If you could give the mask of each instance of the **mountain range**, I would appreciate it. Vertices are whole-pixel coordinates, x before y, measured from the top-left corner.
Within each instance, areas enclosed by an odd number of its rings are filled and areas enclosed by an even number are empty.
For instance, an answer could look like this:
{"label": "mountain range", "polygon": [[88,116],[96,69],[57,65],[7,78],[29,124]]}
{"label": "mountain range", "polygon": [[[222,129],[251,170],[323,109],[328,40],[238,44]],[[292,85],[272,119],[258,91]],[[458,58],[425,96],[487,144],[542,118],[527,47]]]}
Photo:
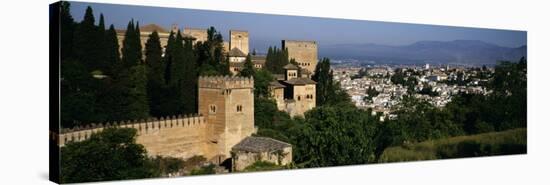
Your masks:
{"label": "mountain range", "polygon": [[327,57],[335,59],[354,59],[362,61],[372,61],[384,63],[449,63],[472,64],[494,64],[500,61],[517,61],[522,57],[526,57],[527,51],[527,46],[525,45],[518,47],[505,47],[477,40],[455,40],[453,41],[419,41],[409,45],[395,46],[375,44],[347,44],[325,45],[319,47],[319,55],[322,57]]}

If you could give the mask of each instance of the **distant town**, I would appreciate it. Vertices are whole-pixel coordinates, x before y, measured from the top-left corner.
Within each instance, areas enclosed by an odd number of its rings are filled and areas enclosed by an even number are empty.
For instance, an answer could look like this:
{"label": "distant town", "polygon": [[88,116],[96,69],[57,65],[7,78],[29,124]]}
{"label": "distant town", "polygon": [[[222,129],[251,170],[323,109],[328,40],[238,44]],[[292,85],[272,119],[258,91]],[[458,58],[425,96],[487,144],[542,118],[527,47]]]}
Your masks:
{"label": "distant town", "polygon": [[[482,67],[468,67],[462,66],[452,67],[445,65],[430,66],[430,64],[426,64],[422,66],[414,65],[368,65],[363,67],[339,65],[334,67],[334,76],[335,80],[340,82],[341,87],[349,94],[353,102],[358,108],[371,109],[376,113],[382,113],[384,116],[380,119],[395,118],[396,115],[391,113],[397,109],[397,107],[404,96],[411,95],[416,98],[425,100],[437,107],[443,107],[452,100],[453,96],[461,93],[472,94],[487,94],[489,90],[483,85],[487,84],[489,78],[494,71],[494,68]],[[406,81],[411,81],[405,85]]]}

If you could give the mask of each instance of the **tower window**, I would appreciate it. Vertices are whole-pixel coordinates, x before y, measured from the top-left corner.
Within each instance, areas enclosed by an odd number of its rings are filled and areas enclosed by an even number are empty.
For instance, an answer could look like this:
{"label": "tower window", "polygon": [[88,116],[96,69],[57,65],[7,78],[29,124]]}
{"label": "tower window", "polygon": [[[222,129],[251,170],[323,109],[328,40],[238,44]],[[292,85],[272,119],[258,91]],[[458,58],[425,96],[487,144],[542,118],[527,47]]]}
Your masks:
{"label": "tower window", "polygon": [[214,105],[210,105],[209,108],[209,113],[211,114],[215,114],[216,112],[216,106]]}
{"label": "tower window", "polygon": [[236,109],[238,113],[239,112],[242,112],[242,105],[237,105]]}

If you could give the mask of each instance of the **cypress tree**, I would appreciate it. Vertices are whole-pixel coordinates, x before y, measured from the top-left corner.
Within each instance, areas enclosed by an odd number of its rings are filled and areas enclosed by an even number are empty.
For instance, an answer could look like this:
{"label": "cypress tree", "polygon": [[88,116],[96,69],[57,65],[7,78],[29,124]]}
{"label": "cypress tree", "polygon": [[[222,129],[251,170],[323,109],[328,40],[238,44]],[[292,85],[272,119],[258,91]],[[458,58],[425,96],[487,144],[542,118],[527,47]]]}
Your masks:
{"label": "cypress tree", "polygon": [[70,3],[65,1],[63,1],[60,5],[60,39],[61,57],[61,61],[63,61],[68,58],[72,58],[75,57],[73,45],[74,39],[73,41],[73,36],[76,28],[76,24],[71,14],[70,13]]}
{"label": "cypress tree", "polygon": [[279,72],[284,73],[284,71],[283,67],[288,64],[289,64],[289,58],[288,49],[286,48],[282,48],[281,51],[281,64],[279,65],[281,69],[280,69],[281,71]]}
{"label": "cypress tree", "polygon": [[198,74],[197,65],[197,58],[194,51],[191,38],[184,38],[184,42],[183,53],[184,57],[183,74],[182,85],[181,89],[182,93],[182,102],[184,106],[183,113],[193,113],[197,112],[197,98],[198,94],[197,89]]}
{"label": "cypress tree", "polygon": [[163,95],[161,94],[164,87],[164,68],[162,61],[162,50],[158,33],[155,30],[149,37],[145,45],[145,63],[148,68],[147,79],[147,92],[151,115],[156,117],[163,116],[162,111],[162,101]]}
{"label": "cypress tree", "polygon": [[98,45],[98,38],[97,27],[94,25],[95,21],[92,8],[88,6],[85,13],[84,18],[78,26],[74,36],[75,40],[74,46],[75,50],[76,58],[86,66],[88,71],[91,71],[97,69],[97,64],[100,58],[101,49]]}
{"label": "cypress tree", "polygon": [[183,46],[183,38],[179,30],[178,31],[175,38],[173,47],[171,50],[172,61],[171,76],[171,80],[172,84],[179,84],[184,77],[184,75],[185,68],[184,63],[185,59]]}
{"label": "cypress tree", "polygon": [[123,43],[122,54],[122,58],[123,66],[127,68],[129,68],[138,64],[142,64],[142,49],[140,37],[139,23],[138,21],[134,27],[134,23],[133,18],[128,24]]}
{"label": "cypress tree", "polygon": [[165,64],[164,76],[165,84],[169,84],[171,81],[171,76],[172,60],[173,56],[172,56],[175,45],[175,33],[172,31],[171,31],[168,39],[164,57],[163,56],[163,60]]}
{"label": "cypress tree", "polygon": [[107,67],[106,74],[110,75],[114,75],[117,67],[118,66],[120,65],[120,56],[119,45],[116,31],[114,27],[115,26],[111,24],[108,30],[106,31],[105,36],[105,58]]}
{"label": "cypress tree", "polygon": [[160,43],[160,39],[157,31],[154,31],[154,32],[150,34],[148,39],[145,45],[145,62],[150,69],[154,76],[156,81],[162,81],[164,70],[163,72],[163,67],[161,62],[162,56],[162,48]]}
{"label": "cypress tree", "polygon": [[107,57],[108,53],[108,49],[109,49],[106,43],[107,43],[104,18],[103,14],[100,14],[100,17],[97,29],[97,43],[96,48],[97,46],[100,52],[98,52],[98,60],[96,63],[96,69],[102,70],[103,74],[107,74],[110,66]]}
{"label": "cypress tree", "polygon": [[268,51],[266,55],[266,63],[265,65],[266,69],[273,73],[274,73],[274,69],[273,65],[274,67],[273,61],[274,63],[273,56],[273,48],[270,46],[268,49]]}
{"label": "cypress tree", "polygon": [[161,101],[162,101],[161,114],[166,115],[173,115],[182,113],[184,109],[184,106],[182,94],[182,79],[184,79],[185,71],[186,66],[184,66],[185,59],[183,45],[183,39],[179,29],[177,33],[171,32],[169,37],[165,55],[164,60],[165,64],[165,71],[166,91],[165,91]]}
{"label": "cypress tree", "polygon": [[122,59],[123,67],[126,68],[130,67],[136,64],[137,64],[137,56],[135,56],[135,51],[137,48],[136,44],[134,42],[134,23],[133,18],[128,24],[125,34],[122,46]]}
{"label": "cypress tree", "polygon": [[104,17],[102,13],[100,15],[100,19],[98,25],[100,32],[101,30],[105,31],[105,28]]}
{"label": "cypress tree", "polygon": [[316,93],[317,99],[316,101],[317,105],[321,106],[321,105],[325,104],[330,97],[331,93],[336,89],[332,86],[334,86],[333,81],[332,71],[330,69],[330,60],[327,58],[323,58],[318,64],[315,69],[315,73],[312,77],[312,81],[313,80],[317,82],[316,87]]}
{"label": "cypress tree", "polygon": [[141,43],[141,36],[139,26],[139,20],[136,24],[135,30],[134,33],[134,37],[132,37],[136,40],[133,42],[137,43],[136,46],[137,47],[136,51],[135,51],[138,59],[137,61],[138,63],[142,63],[142,57],[143,59],[142,52],[142,48],[143,50]]}
{"label": "cypress tree", "polygon": [[129,71],[129,77],[126,81],[128,90],[127,107],[127,111],[128,119],[144,119],[149,117],[149,107],[147,95],[147,76],[146,78],[147,70],[144,64],[138,64],[138,65],[131,67]]}
{"label": "cypress tree", "polygon": [[255,72],[255,70],[253,64],[251,60],[251,56],[252,55],[248,54],[245,60],[244,65],[242,70],[240,71],[239,76],[247,77],[254,76]]}

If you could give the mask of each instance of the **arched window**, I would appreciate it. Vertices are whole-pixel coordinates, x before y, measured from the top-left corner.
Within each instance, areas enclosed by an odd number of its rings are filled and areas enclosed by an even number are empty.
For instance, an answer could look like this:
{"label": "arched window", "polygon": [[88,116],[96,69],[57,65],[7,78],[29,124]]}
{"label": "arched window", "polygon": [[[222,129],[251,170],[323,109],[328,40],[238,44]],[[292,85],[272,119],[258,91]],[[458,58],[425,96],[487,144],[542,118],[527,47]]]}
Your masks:
{"label": "arched window", "polygon": [[236,108],[237,112],[242,112],[242,105],[237,105]]}
{"label": "arched window", "polygon": [[209,108],[210,108],[209,111],[210,114],[215,114],[216,112],[216,105],[210,105]]}

